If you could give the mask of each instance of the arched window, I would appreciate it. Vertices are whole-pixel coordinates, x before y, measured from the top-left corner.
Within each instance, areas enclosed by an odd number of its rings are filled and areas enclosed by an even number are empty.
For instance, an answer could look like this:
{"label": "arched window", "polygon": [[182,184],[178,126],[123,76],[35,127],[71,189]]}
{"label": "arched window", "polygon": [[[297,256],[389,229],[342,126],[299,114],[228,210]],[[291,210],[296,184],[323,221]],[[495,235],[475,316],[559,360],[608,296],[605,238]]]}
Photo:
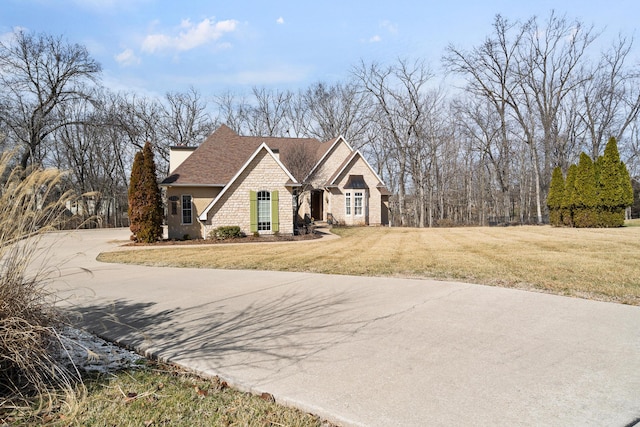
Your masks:
{"label": "arched window", "polygon": [[258,231],[271,231],[271,193],[267,191],[259,191],[257,194],[257,207],[258,227]]}
{"label": "arched window", "polygon": [[250,231],[253,233],[266,231],[275,233],[279,232],[279,194],[278,190],[268,191],[263,190],[261,191],[249,191],[250,213]]}

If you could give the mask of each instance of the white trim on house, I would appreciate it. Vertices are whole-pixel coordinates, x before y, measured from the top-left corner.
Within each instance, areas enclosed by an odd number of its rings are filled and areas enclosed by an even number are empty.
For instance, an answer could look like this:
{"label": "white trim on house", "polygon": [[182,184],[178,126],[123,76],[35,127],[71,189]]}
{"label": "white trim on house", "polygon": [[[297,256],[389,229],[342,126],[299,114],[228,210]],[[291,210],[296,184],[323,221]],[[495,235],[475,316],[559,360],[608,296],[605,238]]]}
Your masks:
{"label": "white trim on house", "polygon": [[[180,215],[181,225],[192,225],[194,217],[194,209],[193,196],[190,194],[182,194],[180,198]],[[189,211],[190,222],[184,222],[185,216],[185,198],[188,198],[189,202],[189,207],[188,211]]]}
{"label": "white trim on house", "polygon": [[342,135],[341,135],[336,138],[334,142],[321,158],[314,166],[311,170],[303,180],[303,182],[306,182],[308,178],[312,176],[319,167],[337,145],[340,140],[345,143],[349,150],[353,152],[354,150]]}
{"label": "white trim on house", "polygon": [[191,187],[206,188],[219,187],[223,187],[226,185],[222,184],[176,184],[170,183],[168,184],[162,183],[158,186],[165,187]]}
{"label": "white trim on house", "polygon": [[203,211],[198,218],[201,221],[206,221],[209,212],[217,202],[217,201],[221,199],[226,192],[234,183],[251,163],[262,149],[266,149],[267,153],[271,156],[294,184],[298,184],[298,182],[267,145],[264,141],[250,157],[244,165],[243,165],[229,182],[217,196]]}

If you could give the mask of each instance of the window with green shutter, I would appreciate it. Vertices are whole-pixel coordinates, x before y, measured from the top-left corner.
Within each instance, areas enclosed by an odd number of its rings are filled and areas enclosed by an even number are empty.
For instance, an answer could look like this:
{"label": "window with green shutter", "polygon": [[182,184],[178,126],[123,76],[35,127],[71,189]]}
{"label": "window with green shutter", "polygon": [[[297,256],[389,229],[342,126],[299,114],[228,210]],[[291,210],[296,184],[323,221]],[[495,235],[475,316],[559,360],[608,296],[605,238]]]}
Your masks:
{"label": "window with green shutter", "polygon": [[279,194],[277,190],[271,192],[267,191],[250,191],[250,230],[252,233],[262,231],[268,231],[279,232]]}

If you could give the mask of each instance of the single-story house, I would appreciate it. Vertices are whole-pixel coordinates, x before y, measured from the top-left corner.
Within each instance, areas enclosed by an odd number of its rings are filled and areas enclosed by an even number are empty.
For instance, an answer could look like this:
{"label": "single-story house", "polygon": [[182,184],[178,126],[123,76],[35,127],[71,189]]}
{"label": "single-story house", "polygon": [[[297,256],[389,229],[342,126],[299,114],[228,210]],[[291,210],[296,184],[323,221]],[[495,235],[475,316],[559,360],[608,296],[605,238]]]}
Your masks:
{"label": "single-story house", "polygon": [[169,238],[206,238],[211,230],[221,226],[239,226],[245,234],[293,234],[297,224],[304,219],[349,225],[388,225],[388,191],[381,179],[359,151],[353,149],[344,138],[340,137],[324,142],[311,138],[289,138],[242,136],[223,124],[198,147],[170,147],[170,174],[160,184],[166,188],[167,206],[167,221]]}

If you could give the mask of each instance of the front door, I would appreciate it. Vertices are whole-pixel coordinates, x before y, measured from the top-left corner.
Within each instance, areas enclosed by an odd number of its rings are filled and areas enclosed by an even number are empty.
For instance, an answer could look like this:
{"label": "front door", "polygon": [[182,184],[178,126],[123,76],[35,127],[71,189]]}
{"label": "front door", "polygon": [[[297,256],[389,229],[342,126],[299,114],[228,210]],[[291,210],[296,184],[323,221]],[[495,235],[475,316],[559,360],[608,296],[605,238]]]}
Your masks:
{"label": "front door", "polygon": [[319,221],[323,220],[323,190],[314,190],[311,194],[311,215],[314,220]]}

